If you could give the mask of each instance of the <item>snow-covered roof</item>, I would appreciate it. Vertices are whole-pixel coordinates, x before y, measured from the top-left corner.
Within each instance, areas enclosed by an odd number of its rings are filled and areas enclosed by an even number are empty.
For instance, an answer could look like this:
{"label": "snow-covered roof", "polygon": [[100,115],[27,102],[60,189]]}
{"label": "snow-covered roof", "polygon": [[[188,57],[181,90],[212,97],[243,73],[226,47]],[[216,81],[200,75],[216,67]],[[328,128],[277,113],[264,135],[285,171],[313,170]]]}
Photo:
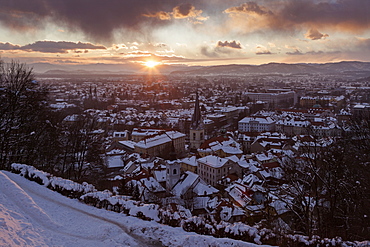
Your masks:
{"label": "snow-covered roof", "polygon": [[110,155],[112,156],[107,156],[106,159],[106,163],[108,168],[123,167],[124,167],[124,163],[121,157],[121,155]]}
{"label": "snow-covered roof", "polygon": [[198,159],[198,162],[201,163],[205,164],[212,167],[217,168],[223,167],[228,161],[229,160],[225,158],[221,158],[213,155],[208,155],[208,156]]}
{"label": "snow-covered roof", "polygon": [[241,206],[244,207],[249,204],[249,203],[252,199],[251,197],[251,193],[245,185],[240,184],[236,182],[226,189],[231,197],[236,202]]}
{"label": "snow-covered roof", "polygon": [[182,162],[189,165],[196,167],[198,166],[198,165],[197,161],[196,156],[192,156],[190,157],[186,157],[188,158],[181,159],[181,163]]}
{"label": "snow-covered roof", "polygon": [[212,186],[207,184],[205,184],[201,182],[199,182],[195,187],[193,191],[199,196],[202,196],[211,195],[218,192],[218,190]]}
{"label": "snow-covered roof", "polygon": [[182,195],[191,188],[192,188],[193,192],[199,196],[204,196],[213,194],[218,192],[218,190],[211,186],[206,184],[198,175],[189,171],[186,171],[179,181],[174,187],[172,191],[172,193],[178,197]]}
{"label": "snow-covered roof", "polygon": [[173,194],[179,197],[188,190],[191,186],[195,186],[194,183],[198,180],[200,179],[198,175],[189,171],[187,171],[181,178],[177,184],[174,187],[172,191]]}
{"label": "snow-covered roof", "polygon": [[119,143],[123,145],[132,149],[134,149],[134,147],[136,143],[133,141],[125,140],[127,141],[118,141]]}
{"label": "snow-covered roof", "polygon": [[159,182],[165,182],[166,180],[166,170],[164,169],[162,170],[154,170],[154,173],[153,171],[155,179]]}
{"label": "snow-covered roof", "polygon": [[153,147],[166,143],[170,142],[175,139],[182,138],[180,137],[185,137],[186,135],[180,132],[174,131],[167,131],[166,133],[155,135],[156,136],[146,138],[142,140],[135,144],[136,147],[144,148],[148,148]]}
{"label": "snow-covered roof", "polygon": [[263,117],[246,117],[244,118],[238,122],[241,123],[249,123],[253,121],[253,122],[255,121],[261,124],[271,124],[275,122],[271,117],[261,118]]}

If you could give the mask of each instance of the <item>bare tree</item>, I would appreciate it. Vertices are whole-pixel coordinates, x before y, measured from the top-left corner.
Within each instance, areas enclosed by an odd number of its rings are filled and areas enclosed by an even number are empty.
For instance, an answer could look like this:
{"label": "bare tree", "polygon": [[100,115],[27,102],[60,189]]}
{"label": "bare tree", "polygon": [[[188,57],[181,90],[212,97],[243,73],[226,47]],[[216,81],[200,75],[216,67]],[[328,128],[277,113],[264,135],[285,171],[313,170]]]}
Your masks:
{"label": "bare tree", "polygon": [[47,146],[45,137],[51,133],[46,131],[52,130],[49,120],[47,122],[47,116],[50,115],[46,104],[47,90],[35,81],[32,70],[25,65],[14,61],[7,64],[0,60],[0,114],[1,118],[0,125],[0,168],[8,168],[12,162],[23,162],[32,164],[38,162],[40,147]]}

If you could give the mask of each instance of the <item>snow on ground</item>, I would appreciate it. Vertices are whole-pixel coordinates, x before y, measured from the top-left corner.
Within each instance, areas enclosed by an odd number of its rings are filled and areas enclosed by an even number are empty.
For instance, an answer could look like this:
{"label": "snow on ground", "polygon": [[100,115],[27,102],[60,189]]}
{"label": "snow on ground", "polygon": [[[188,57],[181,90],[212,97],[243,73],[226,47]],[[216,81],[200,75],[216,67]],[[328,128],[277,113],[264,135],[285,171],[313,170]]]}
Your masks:
{"label": "snow on ground", "polygon": [[34,182],[29,181],[19,175],[4,171],[0,171],[0,246],[98,246],[216,246],[259,246],[254,244],[230,239],[200,235],[190,232],[186,232],[179,227],[175,228],[153,222],[140,220],[140,219],[92,207],[75,200],[69,199]]}

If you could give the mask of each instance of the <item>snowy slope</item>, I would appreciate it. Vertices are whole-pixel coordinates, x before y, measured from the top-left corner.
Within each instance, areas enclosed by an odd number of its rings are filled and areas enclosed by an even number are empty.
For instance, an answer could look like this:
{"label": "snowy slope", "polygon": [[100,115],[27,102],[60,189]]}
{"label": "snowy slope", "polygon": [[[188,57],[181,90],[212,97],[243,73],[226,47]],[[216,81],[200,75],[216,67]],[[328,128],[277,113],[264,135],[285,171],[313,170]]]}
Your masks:
{"label": "snowy slope", "polygon": [[186,232],[179,228],[175,228],[152,222],[145,221],[132,217],[88,206],[76,200],[69,199],[34,182],[30,182],[21,176],[4,171],[0,171],[0,246],[258,246],[254,244],[228,239],[222,239]]}

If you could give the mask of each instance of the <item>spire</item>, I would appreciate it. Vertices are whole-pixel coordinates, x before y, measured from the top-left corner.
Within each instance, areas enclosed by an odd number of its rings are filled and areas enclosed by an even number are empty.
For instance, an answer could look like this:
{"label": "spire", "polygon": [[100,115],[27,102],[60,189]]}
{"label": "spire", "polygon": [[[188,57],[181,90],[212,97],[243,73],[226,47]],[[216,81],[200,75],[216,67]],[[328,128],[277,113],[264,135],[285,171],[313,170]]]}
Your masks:
{"label": "spire", "polygon": [[199,102],[199,98],[198,91],[196,93],[196,99],[194,111],[192,118],[191,128],[194,129],[199,129],[203,128],[202,118],[200,106]]}

